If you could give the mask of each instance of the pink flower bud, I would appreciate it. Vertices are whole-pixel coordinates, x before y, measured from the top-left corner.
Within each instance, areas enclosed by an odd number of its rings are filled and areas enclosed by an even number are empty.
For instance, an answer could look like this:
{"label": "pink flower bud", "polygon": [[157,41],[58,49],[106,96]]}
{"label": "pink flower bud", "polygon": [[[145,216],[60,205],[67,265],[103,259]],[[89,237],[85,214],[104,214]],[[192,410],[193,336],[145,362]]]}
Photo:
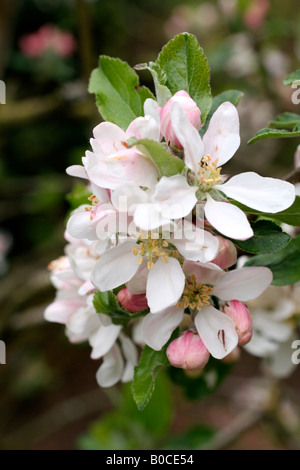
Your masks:
{"label": "pink flower bud", "polygon": [[119,291],[117,295],[117,299],[121,305],[129,311],[133,313],[146,309],[148,306],[147,300],[145,294],[133,294],[125,287]]}
{"label": "pink flower bud", "polygon": [[208,361],[210,354],[206,348],[203,342],[199,336],[191,331],[187,331],[181,336],[172,341],[169,345],[166,352],[169,362],[175,367],[182,368],[188,370],[202,369]]}
{"label": "pink flower bud", "polygon": [[234,244],[229,240],[225,239],[221,236],[217,236],[217,237],[219,241],[219,248],[217,256],[212,261],[212,263],[216,264],[223,269],[230,267],[236,263],[237,259],[237,250]]}
{"label": "pink flower bud", "polygon": [[230,300],[223,308],[223,312],[229,316],[233,321],[235,325],[237,334],[239,339],[238,344],[242,346],[246,344],[251,340],[252,336],[252,319],[248,309],[243,303],[237,300]]}
{"label": "pink flower bud", "polygon": [[182,146],[175,134],[172,124],[171,120],[170,111],[173,103],[178,102],[183,108],[189,120],[194,127],[199,131],[201,127],[201,113],[195,101],[191,98],[187,92],[181,90],[174,94],[174,95],[163,107],[160,111],[161,131],[167,143],[172,147],[176,146],[178,149],[182,150]]}

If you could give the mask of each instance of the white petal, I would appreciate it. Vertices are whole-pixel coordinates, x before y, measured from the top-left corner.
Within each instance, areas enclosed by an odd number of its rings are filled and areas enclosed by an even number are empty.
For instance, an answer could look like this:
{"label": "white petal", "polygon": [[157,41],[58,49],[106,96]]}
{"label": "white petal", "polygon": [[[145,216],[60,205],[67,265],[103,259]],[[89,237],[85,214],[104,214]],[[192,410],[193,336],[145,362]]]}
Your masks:
{"label": "white petal", "polygon": [[159,108],[157,103],[155,100],[148,98],[144,103],[144,112],[145,116],[150,115],[156,122],[159,128],[160,126]]}
{"label": "white petal", "polygon": [[132,137],[136,137],[138,140],[147,138],[155,141],[159,141],[160,135],[160,128],[157,122],[153,117],[149,116],[139,117],[132,121],[128,128],[126,132],[126,140]]}
{"label": "white petal", "polygon": [[115,342],[118,337],[121,330],[121,326],[112,324],[108,326],[101,326],[90,336],[89,341],[92,348],[91,357],[93,359],[97,359],[103,357],[111,349]]}
{"label": "white petal", "polygon": [[123,372],[124,362],[118,345],[115,345],[109,353],[104,356],[104,359],[102,364],[98,370],[96,374],[96,379],[100,387],[110,387],[116,384],[121,378]]}
{"label": "white petal", "polygon": [[241,240],[245,240],[253,236],[253,231],[244,212],[234,205],[229,203],[216,201],[207,193],[207,201],[204,208],[206,218],[214,228],[215,228],[222,234],[230,238]]}
{"label": "white petal", "polygon": [[143,230],[153,230],[159,227],[161,227],[166,225],[170,225],[170,218],[163,215],[161,211],[160,204],[147,203],[145,204],[138,204],[135,210],[134,221],[135,225]]}
{"label": "white petal", "polygon": [[232,300],[247,301],[255,298],[262,294],[271,283],[273,278],[271,270],[265,267],[260,267],[252,266],[230,271],[226,273],[219,279],[214,287],[214,294],[222,300]]}
{"label": "white petal", "polygon": [[136,256],[133,255],[132,251],[132,247],[136,245],[135,241],[128,240],[116,247],[112,248],[103,254],[100,259],[95,265],[93,269],[91,279],[96,288],[103,292],[118,287],[131,279],[137,271],[139,267]]}
{"label": "white petal", "polygon": [[153,201],[160,204],[162,214],[171,219],[175,219],[185,217],[191,212],[197,202],[197,199],[195,195],[197,188],[189,185],[186,180],[186,177],[182,175],[175,175],[171,177],[162,177],[156,187],[153,196]]}
{"label": "white petal", "polygon": [[123,212],[127,212],[131,215],[133,214],[133,210],[137,204],[147,203],[149,199],[147,192],[143,190],[137,185],[133,183],[128,183],[119,187],[112,192],[111,200],[114,207],[119,211]]}
{"label": "white petal", "polygon": [[200,336],[204,344],[214,358],[221,359],[228,355],[238,344],[238,338],[233,321],[228,316],[211,306],[203,308],[196,316],[195,321],[195,325]]}
{"label": "white petal", "polygon": [[178,102],[174,102],[171,108],[170,113],[173,129],[184,150],[185,164],[192,170],[197,173],[199,168],[198,162],[201,160],[204,155],[204,146],[201,138],[196,128],[192,125],[188,119],[184,110]]}
{"label": "white petal", "polygon": [[163,347],[170,338],[174,330],[181,322],[183,318],[184,314],[184,308],[178,309],[174,306],[156,314],[152,314],[150,313],[143,319],[142,328],[143,337],[146,344],[153,349],[158,351]]}
{"label": "white petal", "polygon": [[122,334],[121,333],[120,338],[123,354],[126,360],[126,364],[122,375],[121,382],[125,383],[132,380],[133,379],[134,371],[134,367],[137,365],[138,361],[138,356],[137,349],[133,342],[132,343],[131,339],[126,336]]}
{"label": "white petal", "polygon": [[194,225],[187,221],[184,221],[183,225],[174,232],[174,240],[172,237],[172,242],[183,256],[188,260],[205,262],[213,260],[217,255],[219,245],[218,238],[214,236],[210,233]]}
{"label": "white petal", "polygon": [[253,329],[253,335],[249,343],[242,347],[250,354],[256,357],[265,357],[269,355],[275,353],[278,348],[278,343],[275,342],[269,339],[262,336],[257,332]]}
{"label": "white petal", "polygon": [[284,342],[288,340],[292,333],[293,329],[292,325],[286,322],[279,322],[275,321],[273,315],[269,313],[259,310],[255,310],[255,314],[253,317],[253,329],[258,332],[266,338],[276,343],[280,342]]}
{"label": "white petal", "polygon": [[235,106],[229,102],[225,102],[220,105],[211,118],[208,128],[203,137],[204,151],[205,154],[209,154],[213,161],[218,157],[218,166],[225,164],[234,155],[240,144],[239,127],[239,119],[237,110]]}
{"label": "white petal", "polygon": [[289,207],[294,202],[295,196],[295,188],[291,183],[278,179],[266,177],[262,177],[254,172],[247,172],[232,177],[229,181],[221,185],[216,186],[216,188],[224,192],[229,197],[238,201],[247,206],[262,212],[274,213],[282,211]]}
{"label": "white petal", "polygon": [[110,122],[102,122],[93,129],[93,134],[101,150],[105,155],[109,155],[117,152],[116,151],[124,149],[124,145],[122,144],[126,139],[126,134],[121,128],[114,124]]}
{"label": "white petal", "polygon": [[224,271],[218,266],[212,263],[205,263],[189,261],[184,261],[183,270],[188,277],[193,273],[196,277],[197,283],[214,285],[220,277],[224,275]]}
{"label": "white petal", "polygon": [[131,293],[137,295],[146,293],[146,289],[149,271],[147,267],[147,265],[146,261],[145,261],[137,272],[133,277],[133,278],[126,283],[126,286]]}
{"label": "white petal", "polygon": [[66,170],[66,173],[71,176],[77,177],[85,179],[88,179],[88,177],[85,169],[84,166],[78,165],[71,165],[73,166],[69,166]]}
{"label": "white petal", "polygon": [[161,258],[156,261],[153,268],[149,271],[146,294],[148,304],[152,313],[156,313],[178,302],[182,294],[185,283],[185,276],[178,260],[174,258],[169,257],[167,263],[163,262]]}

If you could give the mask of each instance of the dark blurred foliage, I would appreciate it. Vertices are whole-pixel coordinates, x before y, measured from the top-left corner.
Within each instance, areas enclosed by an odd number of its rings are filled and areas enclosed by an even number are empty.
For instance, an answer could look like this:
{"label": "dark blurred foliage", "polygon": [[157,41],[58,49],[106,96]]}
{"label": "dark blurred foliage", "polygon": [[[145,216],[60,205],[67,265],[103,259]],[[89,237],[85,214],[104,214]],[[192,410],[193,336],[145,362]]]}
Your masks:
{"label": "dark blurred foliage", "polygon": [[[7,342],[7,365],[0,366],[1,401],[0,406],[0,430],[3,448],[67,448],[75,446],[76,438],[99,413],[112,409],[117,400],[114,390],[104,392],[97,389],[94,375],[99,365],[89,359],[89,347],[68,344],[61,325],[45,324],[42,311],[56,294],[50,284],[46,264],[63,253],[65,220],[69,207],[66,197],[75,181],[64,173],[66,166],[78,163],[89,145],[92,129],[100,120],[93,98],[87,92],[88,79],[100,53],[120,57],[131,65],[156,59],[161,47],[175,34],[185,31],[195,34],[206,53],[212,70],[212,86],[213,94],[232,88],[243,90],[244,96],[239,106],[243,144],[228,171],[255,170],[264,175],[283,177],[292,170],[294,152],[299,140],[261,142],[247,148],[246,141],[279,113],[285,111],[298,111],[291,101],[292,89],[281,84],[284,76],[300,67],[300,5],[293,0],[258,0],[218,0],[210,1],[188,0],[1,0],[0,15],[0,78],[6,82],[6,104],[0,105],[0,231],[6,240],[0,247],[0,338]],[[76,50],[66,58],[49,51],[38,57],[27,56],[20,48],[20,39],[49,24],[72,35],[76,42]],[[182,419],[176,415],[173,425],[174,430],[187,430],[190,424],[198,425],[192,407],[181,403],[178,407]],[[199,408],[217,426],[223,426],[232,415],[217,406],[215,412]],[[111,422],[118,426],[118,418],[114,415],[104,421],[103,427],[94,427],[94,434],[112,432]],[[141,82],[152,88],[149,72],[140,72]],[[93,431],[90,437],[81,439],[81,446],[88,448]],[[290,444],[276,436],[278,447]],[[276,446],[267,437],[262,445]],[[252,364],[255,376],[257,364],[255,360]],[[242,370],[242,383],[246,373]]]}

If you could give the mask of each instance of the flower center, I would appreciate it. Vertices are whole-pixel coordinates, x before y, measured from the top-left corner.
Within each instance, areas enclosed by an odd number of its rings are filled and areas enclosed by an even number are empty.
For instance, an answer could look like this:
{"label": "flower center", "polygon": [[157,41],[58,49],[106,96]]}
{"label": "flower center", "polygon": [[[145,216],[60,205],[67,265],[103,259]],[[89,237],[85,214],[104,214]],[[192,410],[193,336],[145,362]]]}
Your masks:
{"label": "flower center", "polygon": [[214,186],[216,184],[222,181],[222,176],[220,176],[221,167],[217,168],[218,158],[212,161],[210,156],[206,154],[199,163],[200,168],[197,174],[197,184],[201,192],[207,192],[211,190]]}
{"label": "flower center", "polygon": [[168,241],[162,238],[159,238],[159,233],[157,238],[147,238],[148,232],[141,231],[138,237],[138,241],[136,245],[132,247],[132,251],[135,256],[138,256],[137,261],[139,265],[142,264],[144,258],[148,259],[147,260],[147,266],[150,271],[153,267],[155,263],[160,257],[164,263],[168,263],[168,259],[170,256],[174,257],[178,257],[179,255],[178,251],[172,249],[169,245]]}
{"label": "flower center", "polygon": [[197,311],[201,310],[203,306],[211,304],[210,300],[210,296],[213,292],[213,288],[207,285],[196,282],[196,277],[193,273],[189,278],[186,279],[185,290],[184,288],[183,294],[180,300],[178,301],[177,306],[178,309],[184,307],[185,309],[189,307],[193,310],[197,309]]}

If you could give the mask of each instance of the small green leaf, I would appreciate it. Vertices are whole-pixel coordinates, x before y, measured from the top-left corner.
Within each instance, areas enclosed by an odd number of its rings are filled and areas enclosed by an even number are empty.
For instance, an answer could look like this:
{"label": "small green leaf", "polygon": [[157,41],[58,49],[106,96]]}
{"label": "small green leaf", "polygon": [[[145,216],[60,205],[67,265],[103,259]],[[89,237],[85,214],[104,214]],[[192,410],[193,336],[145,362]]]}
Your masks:
{"label": "small green leaf", "polygon": [[248,207],[234,200],[230,200],[230,202],[238,207],[247,213],[252,214],[258,215],[266,219],[288,224],[294,226],[300,226],[300,196],[296,196],[294,203],[290,207],[283,211],[275,213],[263,213],[256,210]]}
{"label": "small green leaf", "polygon": [[94,295],[93,302],[95,308],[98,313],[102,313],[110,316],[114,324],[125,324],[129,321],[140,317],[145,315],[148,311],[142,311],[135,314],[131,313],[120,305],[114,292],[110,291],[102,292],[96,291]]}
{"label": "small green leaf", "polygon": [[138,76],[132,68],[126,63],[117,58],[113,58],[105,56],[100,56],[98,68],[92,71],[89,86],[89,93],[96,93],[96,103],[100,113],[104,120],[110,121],[125,129],[137,117],[143,115],[143,107],[144,101],[148,98],[154,98],[151,92],[145,87],[139,87],[139,80]]}
{"label": "small green leaf", "polygon": [[132,395],[139,410],[143,410],[148,403],[155,389],[155,383],[157,376],[162,369],[170,365],[166,355],[166,350],[168,345],[174,338],[178,336],[178,328],[173,333],[168,343],[159,351],[155,351],[146,345],[141,353],[140,362],[135,368],[134,373],[134,378],[132,384]]}
{"label": "small green leaf", "polygon": [[269,126],[270,128],[283,129],[294,129],[294,128],[300,121],[300,115],[294,113],[286,112],[277,116],[276,119],[269,122]]}
{"label": "small green leaf", "polygon": [[188,33],[181,33],[166,44],[163,48],[157,59],[156,63],[164,73],[166,78],[164,85],[174,94],[178,91],[185,90],[197,104],[201,111],[201,118],[204,123],[211,106],[212,100],[210,86],[210,72],[206,57],[195,36]]}
{"label": "small green leaf", "polygon": [[145,70],[145,69],[149,70],[152,76],[154,83],[157,102],[158,106],[163,107],[166,103],[172,96],[171,92],[165,84],[167,80],[166,75],[159,65],[153,62],[148,63],[150,64],[139,64],[134,67],[137,70]]}
{"label": "small green leaf", "polygon": [[286,248],[275,254],[263,255],[254,256],[247,261],[246,266],[265,266],[272,270],[273,276],[273,284],[279,286],[294,284],[300,280],[300,265],[299,261],[300,257],[300,234],[296,237],[291,239]]}
{"label": "small green leaf", "polygon": [[259,140],[270,138],[283,138],[300,137],[300,130],[297,125],[292,131],[281,129],[264,128],[257,132],[255,136],[248,141],[248,144],[251,144]]}
{"label": "small green leaf", "polygon": [[192,427],[182,434],[175,437],[171,437],[163,448],[165,450],[200,450],[205,448],[209,444],[216,434],[215,430],[205,425],[197,425]]}
{"label": "small green leaf", "polygon": [[201,128],[200,133],[202,137],[205,132],[209,124],[211,118],[213,114],[222,103],[227,102],[231,102],[234,106],[238,106],[237,105],[242,96],[244,95],[243,92],[236,90],[227,90],[215,96],[213,99],[211,108],[206,119],[205,125]]}
{"label": "small green leaf", "polygon": [[290,240],[290,237],[287,233],[283,232],[279,226],[273,222],[264,220],[261,220],[257,222],[251,223],[252,228],[254,232],[254,236],[247,240],[243,241],[236,240],[232,240],[237,246],[246,252],[256,254],[267,254],[279,252],[287,246]]}
{"label": "small green leaf", "polygon": [[181,173],[185,167],[184,161],[170,153],[165,146],[159,143],[149,139],[142,139],[136,143],[136,148],[153,162],[157,168],[161,176],[165,176],[169,177]]}
{"label": "small green leaf", "polygon": [[286,85],[292,85],[296,82],[298,82],[298,85],[300,85],[300,69],[298,69],[298,70],[290,74],[283,80],[283,84]]}

